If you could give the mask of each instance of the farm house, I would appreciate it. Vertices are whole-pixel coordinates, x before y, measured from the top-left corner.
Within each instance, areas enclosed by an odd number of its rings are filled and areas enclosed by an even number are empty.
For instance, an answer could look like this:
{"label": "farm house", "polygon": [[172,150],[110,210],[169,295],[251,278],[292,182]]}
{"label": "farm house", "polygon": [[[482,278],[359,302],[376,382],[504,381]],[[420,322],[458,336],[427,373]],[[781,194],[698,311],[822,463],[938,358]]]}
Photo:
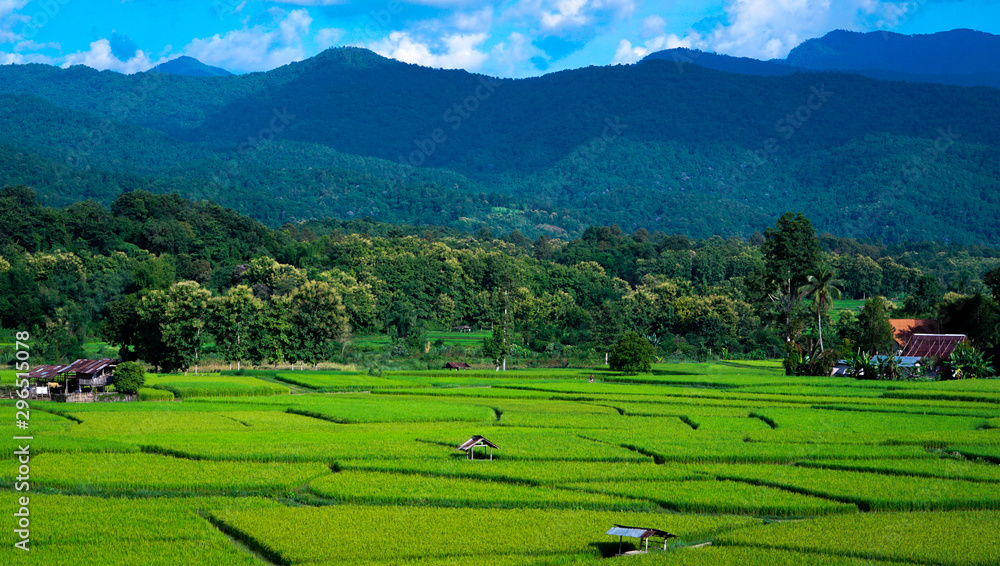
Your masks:
{"label": "farm house", "polygon": [[107,358],[100,359],[79,359],[68,365],[38,365],[27,374],[27,378],[32,385],[33,397],[69,402],[93,402],[100,393],[105,393],[105,388],[111,381],[118,360]]}

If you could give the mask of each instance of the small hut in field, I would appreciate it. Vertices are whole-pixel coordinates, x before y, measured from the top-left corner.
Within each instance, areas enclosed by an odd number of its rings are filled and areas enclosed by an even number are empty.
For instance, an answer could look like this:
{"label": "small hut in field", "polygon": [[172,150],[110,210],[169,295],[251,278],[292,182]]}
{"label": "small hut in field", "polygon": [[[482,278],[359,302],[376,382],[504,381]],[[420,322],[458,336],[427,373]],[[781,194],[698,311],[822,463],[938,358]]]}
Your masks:
{"label": "small hut in field", "polygon": [[493,461],[493,449],[499,450],[499,446],[480,435],[475,435],[460,445],[457,449],[467,452],[468,458],[470,460],[475,460],[475,449],[480,447],[484,448],[484,454],[486,448],[489,448],[489,460]]}
{"label": "small hut in field", "polygon": [[[620,537],[618,556],[625,555],[643,553],[648,553],[649,547],[649,539],[655,537],[663,537],[663,550],[667,550],[667,540],[670,538],[676,538],[676,535],[670,533],[662,530],[651,528],[623,526],[615,524],[606,534]],[[632,538],[637,538],[641,541],[645,541],[645,550],[639,550],[622,553],[622,541],[624,536],[628,536]]]}

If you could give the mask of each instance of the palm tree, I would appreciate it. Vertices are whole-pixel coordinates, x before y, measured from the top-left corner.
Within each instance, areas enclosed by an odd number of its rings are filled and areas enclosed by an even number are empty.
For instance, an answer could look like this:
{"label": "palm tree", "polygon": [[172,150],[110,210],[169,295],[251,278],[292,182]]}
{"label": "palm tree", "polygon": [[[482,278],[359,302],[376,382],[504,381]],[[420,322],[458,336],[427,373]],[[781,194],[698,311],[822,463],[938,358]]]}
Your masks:
{"label": "palm tree", "polygon": [[818,324],[820,352],[824,351],[822,332],[822,312],[832,305],[834,299],[841,299],[841,291],[837,286],[842,283],[835,279],[833,271],[823,265],[816,274],[807,276],[807,283],[798,288],[803,297],[812,297],[816,312]]}

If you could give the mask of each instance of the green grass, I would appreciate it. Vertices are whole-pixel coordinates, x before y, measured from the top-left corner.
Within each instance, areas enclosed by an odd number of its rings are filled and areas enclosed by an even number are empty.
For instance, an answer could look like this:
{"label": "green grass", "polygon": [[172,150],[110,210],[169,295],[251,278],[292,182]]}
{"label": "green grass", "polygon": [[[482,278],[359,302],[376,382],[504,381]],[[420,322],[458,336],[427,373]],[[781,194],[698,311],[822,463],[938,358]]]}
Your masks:
{"label": "green grass", "polygon": [[569,487],[591,493],[599,493],[653,501],[675,511],[685,513],[722,513],[776,516],[802,516],[857,512],[857,506],[771,488],[730,481],[701,481],[695,482],[673,481],[650,481],[628,480],[596,483],[565,484]]}
{"label": "green grass", "polygon": [[[484,480],[379,472],[343,471],[327,475],[312,482],[309,487],[315,494],[347,503],[413,504],[460,507],[521,508],[545,508],[652,511],[658,508],[657,504],[644,501],[546,486],[531,486]],[[467,463],[471,465],[480,465],[476,461]]]}
{"label": "green grass", "polygon": [[[250,371],[240,375],[152,375],[142,398],[174,401],[78,404],[32,401],[27,433],[14,426],[15,401],[0,401],[0,435],[31,434],[33,496],[39,498],[35,564],[248,564],[258,560],[232,542],[220,529],[279,564],[384,566],[491,564],[497,566],[605,565],[600,553],[617,550],[617,538],[603,535],[612,523],[657,527],[682,535],[678,545],[714,541],[713,546],[628,558],[642,564],[804,564],[870,566],[897,564],[995,564],[1000,451],[999,380],[910,383],[784,376],[778,362],[739,362],[656,364],[655,373],[626,378],[602,369],[574,368],[452,372],[437,370],[386,372],[381,378],[348,371]],[[469,461],[455,447],[476,433],[500,445],[492,461]],[[10,498],[16,443],[0,445],[0,491]],[[759,516],[801,519],[769,526]],[[1,556],[0,563],[29,564],[26,558]],[[274,375],[294,381],[291,395]],[[455,543],[469,532],[477,544]]]}
{"label": "green grass", "polygon": [[146,387],[168,391],[178,398],[205,397],[240,397],[247,396],[251,397],[284,394],[289,393],[289,388],[247,376],[222,376],[217,374],[187,375],[165,374],[147,376]]}
{"label": "green grass", "polygon": [[[31,474],[32,481],[39,486],[83,493],[106,491],[117,493],[163,492],[230,494],[288,492],[328,472],[328,468],[321,464],[253,464],[242,462],[218,462],[181,459],[152,454],[87,454],[65,453],[61,454],[42,454],[32,459]],[[8,466],[0,475],[0,479],[8,485],[13,483],[16,470]]]}
{"label": "green grass", "polygon": [[702,470],[720,478],[779,488],[857,505],[864,511],[914,511],[1000,509],[1000,492],[992,484],[951,479],[899,476],[850,471],[808,468],[788,466],[745,465],[707,466]]}
{"label": "green grass", "polygon": [[[262,548],[267,555],[287,564],[303,564],[334,560],[344,564],[406,559],[414,561],[503,556],[518,556],[525,560],[556,555],[598,556],[595,541],[612,542],[604,533],[614,523],[670,526],[670,530],[686,540],[701,540],[719,532],[754,523],[753,519],[718,516],[666,516],[661,514],[522,509],[477,509],[418,507],[394,507],[391,511],[375,506],[338,505],[333,507],[274,509],[213,512],[212,516],[243,538]],[[474,541],[459,536],[473,536]]]}
{"label": "green grass", "polygon": [[1000,513],[993,511],[956,512],[942,513],[890,513],[827,517],[809,521],[789,522],[739,530],[724,534],[716,540],[720,544],[784,550],[814,552],[834,556],[903,561],[911,563],[958,566],[975,566],[995,564],[1000,553],[1000,539],[995,535],[1000,529]]}
{"label": "green grass", "polygon": [[[222,509],[253,509],[258,511],[279,506],[272,501],[258,498],[190,498],[182,497],[139,499],[125,499],[38,494],[16,494],[8,492],[0,494],[0,501],[5,509],[15,510],[19,508],[19,497],[28,496],[31,522],[30,552],[13,549],[13,543],[19,539],[12,529],[4,529],[1,535],[3,564],[28,565],[90,566],[96,564],[151,564],[159,566],[190,564],[210,564],[224,566],[252,566],[260,564],[255,558],[232,545],[229,539],[197,514]],[[88,527],[70,529],[69,524]]]}

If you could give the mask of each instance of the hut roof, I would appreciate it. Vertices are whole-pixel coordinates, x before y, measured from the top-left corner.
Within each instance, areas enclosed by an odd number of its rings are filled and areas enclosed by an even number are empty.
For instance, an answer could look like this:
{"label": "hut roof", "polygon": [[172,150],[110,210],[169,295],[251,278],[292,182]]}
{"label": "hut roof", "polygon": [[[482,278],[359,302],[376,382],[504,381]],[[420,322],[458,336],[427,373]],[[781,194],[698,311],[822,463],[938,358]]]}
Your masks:
{"label": "hut roof", "polygon": [[67,365],[38,365],[27,374],[27,378],[39,380],[46,379],[50,379],[66,371],[69,366]]}
{"label": "hut roof", "polygon": [[919,358],[928,357],[934,357],[945,358],[951,355],[957,345],[966,340],[965,334],[914,334],[907,343],[902,355],[906,357],[915,357]]}
{"label": "hut roof", "polygon": [[475,435],[457,448],[459,450],[468,450],[475,447],[482,446],[487,446],[499,450],[498,446],[481,435]]}
{"label": "hut roof", "polygon": [[673,538],[677,536],[663,530],[641,527],[622,526],[617,524],[607,531],[607,535],[624,536],[643,539],[653,537]]}
{"label": "hut roof", "polygon": [[78,359],[64,369],[63,372],[73,372],[87,374],[92,374],[97,373],[102,370],[117,365],[117,360],[109,358],[101,359]]}
{"label": "hut roof", "polygon": [[471,367],[470,365],[464,362],[448,362],[444,365],[443,369],[470,369]]}

